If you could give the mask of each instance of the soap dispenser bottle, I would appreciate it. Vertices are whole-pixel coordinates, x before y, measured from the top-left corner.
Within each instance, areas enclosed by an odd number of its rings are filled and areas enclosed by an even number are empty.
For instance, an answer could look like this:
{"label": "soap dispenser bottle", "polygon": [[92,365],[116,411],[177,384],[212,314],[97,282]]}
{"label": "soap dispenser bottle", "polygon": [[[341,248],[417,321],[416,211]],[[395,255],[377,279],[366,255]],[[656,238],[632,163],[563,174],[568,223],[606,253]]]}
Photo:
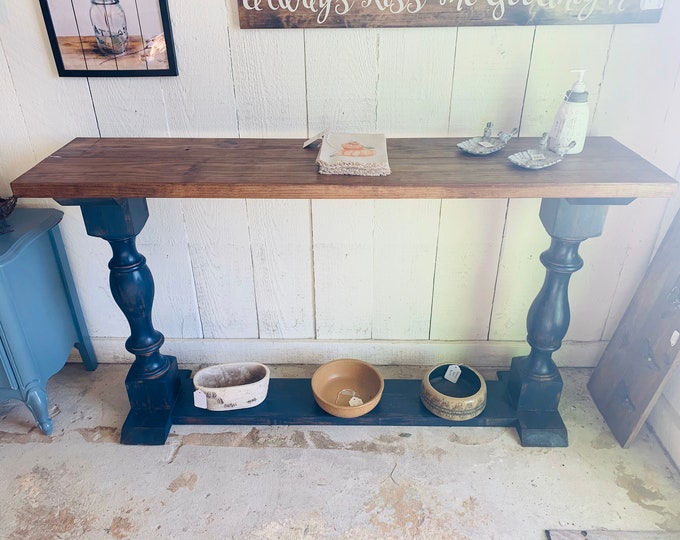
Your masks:
{"label": "soap dispenser bottle", "polygon": [[[564,100],[557,111],[550,135],[549,149],[559,154],[564,153],[565,149],[567,154],[573,154],[580,153],[583,149],[588,128],[589,118],[588,94],[583,79],[585,70],[572,70],[573,73],[579,73],[579,78],[573,85],[571,90],[567,91]],[[572,148],[568,148],[573,140],[575,144]]]}

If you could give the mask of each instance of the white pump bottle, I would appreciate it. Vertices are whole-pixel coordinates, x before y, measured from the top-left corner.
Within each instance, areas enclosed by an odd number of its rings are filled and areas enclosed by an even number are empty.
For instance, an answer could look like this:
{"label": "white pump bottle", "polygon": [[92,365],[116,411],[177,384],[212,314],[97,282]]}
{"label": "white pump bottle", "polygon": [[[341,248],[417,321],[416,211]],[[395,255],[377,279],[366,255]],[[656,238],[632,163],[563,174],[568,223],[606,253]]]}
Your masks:
{"label": "white pump bottle", "polygon": [[[589,118],[588,94],[583,79],[585,70],[572,70],[572,72],[579,73],[579,78],[573,85],[571,90],[567,91],[564,100],[557,111],[550,135],[549,149],[559,154],[565,153],[572,154],[580,153],[583,149],[588,128]],[[575,144],[572,148],[568,147],[573,140]]]}

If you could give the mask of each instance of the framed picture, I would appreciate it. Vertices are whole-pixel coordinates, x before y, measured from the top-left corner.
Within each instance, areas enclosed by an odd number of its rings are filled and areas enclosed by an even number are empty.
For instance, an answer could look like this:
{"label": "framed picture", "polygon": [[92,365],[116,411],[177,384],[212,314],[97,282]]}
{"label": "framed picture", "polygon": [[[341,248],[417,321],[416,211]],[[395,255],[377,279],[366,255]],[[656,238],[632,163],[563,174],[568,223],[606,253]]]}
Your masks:
{"label": "framed picture", "polygon": [[89,77],[172,76],[177,75],[177,70],[167,0],[39,0],[58,72],[63,77]]}

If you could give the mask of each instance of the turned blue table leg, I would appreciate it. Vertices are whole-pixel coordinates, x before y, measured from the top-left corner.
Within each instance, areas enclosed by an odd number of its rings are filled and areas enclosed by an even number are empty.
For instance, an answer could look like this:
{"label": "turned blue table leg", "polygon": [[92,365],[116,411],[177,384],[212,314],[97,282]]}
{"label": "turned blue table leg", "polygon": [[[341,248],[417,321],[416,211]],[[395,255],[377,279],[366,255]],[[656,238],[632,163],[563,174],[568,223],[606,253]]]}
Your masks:
{"label": "turned blue table leg", "polygon": [[144,256],[139,253],[136,247],[136,236],[141,232],[148,218],[148,208],[145,199],[70,199],[58,200],[59,204],[80,205],[88,235],[105,239],[111,246],[113,255],[109,263],[111,291],[114,299],[129,323],[131,334],[126,343],[126,349],[136,357],[126,377],[126,385],[131,410],[121,430],[121,443],[126,444],[164,444],[171,426],[171,412],[179,393],[180,380],[176,359],[160,352],[165,337],[152,325],[152,309],[154,293],[154,281]]}
{"label": "turned blue table leg", "polygon": [[551,238],[551,247],[541,255],[540,259],[546,270],[544,283],[529,310],[527,318],[527,341],[531,349],[528,356],[513,358],[508,381],[508,390],[511,401],[517,409],[517,425],[522,446],[558,447],[568,445],[567,430],[557,410],[563,385],[559,371],[552,358],[553,353],[560,348],[569,326],[570,318],[568,295],[568,286],[571,275],[583,266],[583,261],[577,252],[582,240],[601,235],[608,207],[593,200],[543,199],[539,217]]}

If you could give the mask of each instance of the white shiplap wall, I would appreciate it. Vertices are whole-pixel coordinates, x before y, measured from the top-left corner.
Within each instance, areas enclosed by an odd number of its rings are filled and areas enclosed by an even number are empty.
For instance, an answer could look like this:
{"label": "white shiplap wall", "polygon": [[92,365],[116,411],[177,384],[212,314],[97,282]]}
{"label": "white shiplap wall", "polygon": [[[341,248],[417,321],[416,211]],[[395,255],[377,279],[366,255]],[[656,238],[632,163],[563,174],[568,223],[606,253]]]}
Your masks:
{"label": "white shiplap wall", "polygon": [[[680,153],[675,132],[680,119],[680,43],[677,39],[680,5],[668,1],[661,24],[651,25],[403,29],[239,30],[234,0],[169,1],[180,74],[170,78],[58,78],[37,2],[7,0],[0,4],[0,177],[6,193],[11,180],[75,136],[131,136],[304,137],[325,128],[350,131],[379,131],[391,136],[463,136],[477,134],[489,119],[500,129],[520,127],[522,135],[535,136],[548,129],[563,93],[573,81],[569,69],[585,67],[591,98],[593,135],[613,135],[673,176],[678,176]],[[525,316],[544,276],[538,256],[550,243],[537,217],[538,200],[401,201],[150,200],[151,218],[138,240],[156,280],[154,323],[169,338],[164,350],[189,363],[256,358],[272,362],[321,362],[336,356],[360,356],[375,362],[430,363],[456,357],[477,365],[506,365],[512,355],[525,353]],[[571,279],[572,324],[557,361],[566,366],[593,366],[614,330],[679,202],[641,199],[628,207],[611,208],[603,237],[584,242],[581,253],[587,265]],[[66,208],[63,230],[90,330],[102,361],[130,361],[122,346],[129,330],[111,298],[105,273],[110,250],[103,241],[86,237],[78,209]],[[678,419],[680,383],[677,379],[663,400],[667,418]],[[23,201],[23,205],[48,205],[51,201]]]}

